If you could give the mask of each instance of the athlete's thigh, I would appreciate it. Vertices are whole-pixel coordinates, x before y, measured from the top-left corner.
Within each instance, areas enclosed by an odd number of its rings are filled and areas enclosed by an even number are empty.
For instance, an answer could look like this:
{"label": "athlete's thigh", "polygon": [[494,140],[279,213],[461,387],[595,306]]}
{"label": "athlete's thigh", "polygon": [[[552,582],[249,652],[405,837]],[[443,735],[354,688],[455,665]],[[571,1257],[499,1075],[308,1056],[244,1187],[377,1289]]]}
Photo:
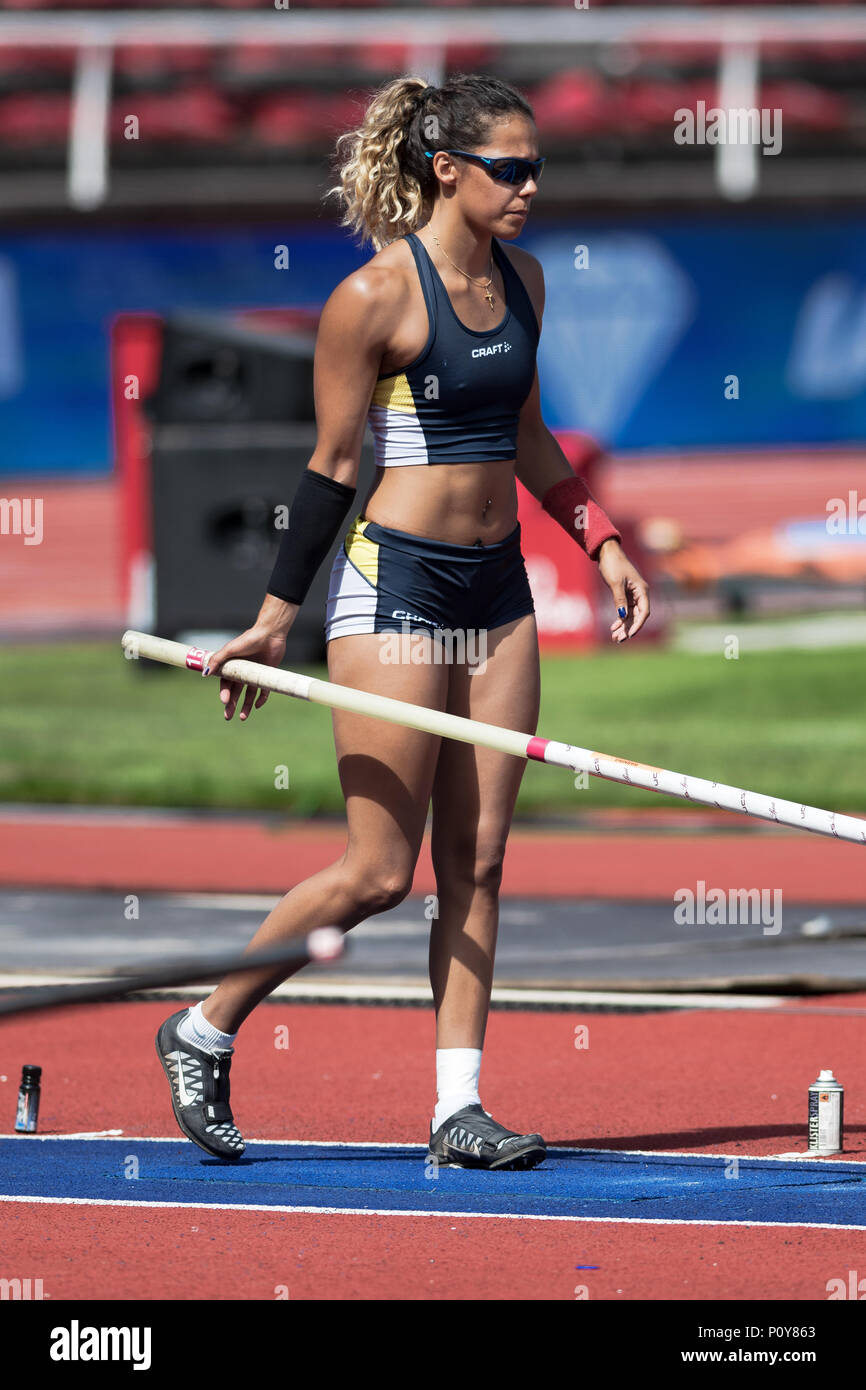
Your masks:
{"label": "athlete's thigh", "polygon": [[[396,870],[414,863],[423,838],[441,737],[335,708],[332,713],[339,774],[349,821],[349,849],[370,857],[372,863],[385,864]],[[433,659],[433,641],[424,633],[413,634],[408,642],[397,634],[383,633],[336,637],[327,646],[329,677],[333,682],[431,708],[444,709],[447,695],[448,666]]]}
{"label": "athlete's thigh", "polygon": [[[524,759],[476,745],[443,740],[433,790],[432,852],[435,859],[456,858],[465,863],[473,854],[481,861],[495,858],[498,850],[503,850],[525,766]],[[471,675],[471,665],[452,665],[447,709],[451,712],[479,721],[531,734],[536,733],[540,698],[540,675],[537,631],[534,613],[488,632],[486,660]]]}

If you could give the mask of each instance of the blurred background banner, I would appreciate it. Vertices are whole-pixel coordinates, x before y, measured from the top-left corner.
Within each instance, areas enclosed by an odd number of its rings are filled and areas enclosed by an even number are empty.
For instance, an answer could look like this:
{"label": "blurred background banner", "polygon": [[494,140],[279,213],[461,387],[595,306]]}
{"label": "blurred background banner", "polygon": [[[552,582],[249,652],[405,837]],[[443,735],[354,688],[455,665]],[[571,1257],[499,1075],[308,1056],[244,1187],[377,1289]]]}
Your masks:
{"label": "blurred background banner", "polygon": [[[777,220],[757,213],[745,222],[727,209],[662,217],[643,210],[618,221],[578,206],[565,225],[551,224],[540,188],[532,225],[519,240],[544,266],[548,298],[538,358],[543,410],[550,428],[589,430],[619,450],[850,443],[866,437],[866,213],[802,211]],[[3,474],[106,475],[115,464],[108,422],[107,326],[118,312],[225,312],[292,306],[314,315],[338,282],[367,259],[339,229],[311,221],[251,227],[203,228],[194,232],[128,230],[20,233],[0,230],[0,466]],[[288,270],[274,270],[275,247],[289,246]],[[724,383],[731,372],[739,376],[739,398],[725,398]],[[44,382],[53,382],[53,409],[46,419]],[[587,265],[576,269],[584,246]]]}

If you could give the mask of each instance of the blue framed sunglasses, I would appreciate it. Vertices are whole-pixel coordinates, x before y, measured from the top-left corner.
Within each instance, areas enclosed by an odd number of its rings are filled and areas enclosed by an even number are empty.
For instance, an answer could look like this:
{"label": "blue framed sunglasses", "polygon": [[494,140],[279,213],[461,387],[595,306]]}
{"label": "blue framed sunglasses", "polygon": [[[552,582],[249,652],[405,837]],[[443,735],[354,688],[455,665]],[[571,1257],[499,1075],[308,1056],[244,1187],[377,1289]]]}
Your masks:
{"label": "blue framed sunglasses", "polygon": [[[452,155],[456,155],[480,164],[494,180],[511,184],[522,185],[531,175],[534,181],[539,181],[546,160],[546,156],[535,160],[510,157],[487,157],[460,150],[453,149],[441,151]],[[425,155],[431,159],[438,151],[425,150]]]}

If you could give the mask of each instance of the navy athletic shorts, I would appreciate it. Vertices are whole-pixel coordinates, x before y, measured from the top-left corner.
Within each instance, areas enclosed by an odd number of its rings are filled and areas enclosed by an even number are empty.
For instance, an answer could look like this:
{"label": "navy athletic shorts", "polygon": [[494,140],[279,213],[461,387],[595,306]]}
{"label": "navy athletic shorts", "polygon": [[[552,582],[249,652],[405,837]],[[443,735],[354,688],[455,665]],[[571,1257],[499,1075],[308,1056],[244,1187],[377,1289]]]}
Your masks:
{"label": "navy athletic shorts", "polygon": [[331,568],[325,625],[325,639],[360,633],[429,631],[433,634],[469,630],[489,631],[535,611],[520,544],[520,523],[506,538],[490,545],[459,546],[382,526],[357,515]]}

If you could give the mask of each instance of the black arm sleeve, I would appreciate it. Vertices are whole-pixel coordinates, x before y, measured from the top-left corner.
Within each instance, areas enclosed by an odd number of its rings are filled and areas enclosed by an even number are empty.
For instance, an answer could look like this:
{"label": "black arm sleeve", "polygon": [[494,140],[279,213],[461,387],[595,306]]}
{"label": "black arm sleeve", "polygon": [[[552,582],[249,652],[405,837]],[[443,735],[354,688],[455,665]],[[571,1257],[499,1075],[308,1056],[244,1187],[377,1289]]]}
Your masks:
{"label": "black arm sleeve", "polygon": [[285,601],[299,605],[303,603],[315,575],[330,549],[347,514],[356,490],[329,477],[307,468],[302,477],[291,507],[288,527],[281,537],[280,547],[267,589],[268,593]]}

